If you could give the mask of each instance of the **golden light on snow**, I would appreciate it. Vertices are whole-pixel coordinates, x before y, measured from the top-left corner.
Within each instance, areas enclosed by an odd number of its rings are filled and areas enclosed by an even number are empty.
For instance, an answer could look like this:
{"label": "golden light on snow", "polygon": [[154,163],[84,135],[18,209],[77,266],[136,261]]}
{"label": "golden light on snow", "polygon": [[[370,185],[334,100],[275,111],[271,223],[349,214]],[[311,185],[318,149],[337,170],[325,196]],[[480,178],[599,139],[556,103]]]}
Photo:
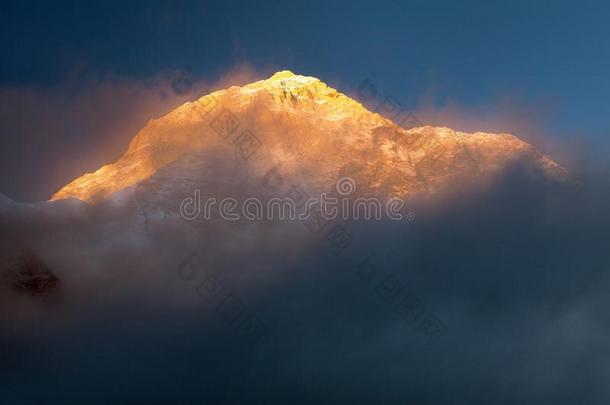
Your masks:
{"label": "golden light on snow", "polygon": [[223,131],[243,131],[245,127],[264,147],[264,153],[247,161],[256,173],[257,162],[276,162],[293,175],[326,178],[336,177],[341,168],[356,164],[370,186],[381,192],[394,196],[405,196],[413,192],[434,190],[448,184],[454,174],[470,176],[490,171],[519,156],[528,154],[546,170],[557,175],[565,175],[563,168],[539,153],[530,145],[509,134],[494,134],[479,132],[468,134],[441,127],[402,128],[378,114],[367,110],[364,106],[313,77],[296,75],[288,71],[279,71],[269,78],[240,87],[235,86],[209,94],[193,102],[187,102],[159,119],[151,120],[133,139],[124,155],[117,161],[76,179],[54,194],[50,200],[75,198],[85,201],[94,201],[149,178],[159,170],[187,153],[208,150],[226,151],[228,147]]}

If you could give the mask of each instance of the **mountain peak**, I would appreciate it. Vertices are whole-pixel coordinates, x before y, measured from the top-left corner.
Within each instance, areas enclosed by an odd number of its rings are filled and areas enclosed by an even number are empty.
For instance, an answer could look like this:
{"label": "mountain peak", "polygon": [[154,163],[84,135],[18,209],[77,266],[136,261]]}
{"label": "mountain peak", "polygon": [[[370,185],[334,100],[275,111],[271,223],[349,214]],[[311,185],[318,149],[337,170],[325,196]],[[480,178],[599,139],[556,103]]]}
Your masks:
{"label": "mountain peak", "polygon": [[241,88],[248,90],[256,90],[265,89],[269,91],[278,90],[286,91],[297,90],[312,85],[319,84],[326,88],[328,87],[318,79],[314,77],[299,75],[297,75],[290,71],[285,70],[283,71],[279,71],[275,73],[267,79],[261,80],[244,86]]}
{"label": "mountain peak", "polygon": [[273,74],[269,79],[284,79],[296,76],[292,71],[286,70],[281,70],[283,71],[279,71]]}

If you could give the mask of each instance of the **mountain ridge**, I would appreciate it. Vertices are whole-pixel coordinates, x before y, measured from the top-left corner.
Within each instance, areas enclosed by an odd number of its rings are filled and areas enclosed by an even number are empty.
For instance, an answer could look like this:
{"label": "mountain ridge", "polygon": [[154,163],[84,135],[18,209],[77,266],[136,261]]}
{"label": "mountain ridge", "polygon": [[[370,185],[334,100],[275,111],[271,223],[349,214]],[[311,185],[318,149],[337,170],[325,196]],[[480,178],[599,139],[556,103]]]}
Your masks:
{"label": "mountain ridge", "polygon": [[242,157],[258,175],[263,174],[262,164],[283,166],[294,178],[299,170],[306,173],[304,181],[314,180],[326,183],[347,171],[355,178],[368,183],[370,193],[404,197],[418,192],[442,189],[456,179],[488,174],[503,167],[511,161],[524,158],[533,162],[553,178],[564,178],[568,172],[529,144],[510,134],[466,133],[443,127],[424,126],[408,129],[403,128],[377,113],[369,111],[360,103],[314,77],[297,75],[289,71],[279,71],[267,79],[248,84],[215,91],[191,102],[185,103],[162,117],[150,121],[131,141],[125,154],[115,162],[105,165],[93,173],[87,173],[64,186],[52,196],[51,200],[75,198],[88,202],[93,202],[150,178],[161,168],[174,162],[185,153],[204,150],[217,150],[221,154],[238,155],[236,148],[243,154],[244,144],[258,144],[257,155]]}

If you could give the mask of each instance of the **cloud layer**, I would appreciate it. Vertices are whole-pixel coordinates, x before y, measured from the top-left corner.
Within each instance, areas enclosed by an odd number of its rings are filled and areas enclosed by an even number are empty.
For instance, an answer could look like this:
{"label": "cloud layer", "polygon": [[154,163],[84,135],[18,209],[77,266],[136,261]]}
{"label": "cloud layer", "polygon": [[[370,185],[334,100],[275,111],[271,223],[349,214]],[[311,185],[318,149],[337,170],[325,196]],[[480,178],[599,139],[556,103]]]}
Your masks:
{"label": "cloud layer", "polygon": [[[172,400],[271,403],[454,403],[606,403],[610,396],[605,379],[609,370],[607,313],[609,218],[607,210],[610,194],[599,178],[584,178],[580,184],[553,184],[518,164],[489,186],[462,186],[436,198],[410,202],[417,215],[416,222],[341,222],[352,242],[339,251],[327,233],[313,234],[299,223],[246,225],[209,222],[196,228],[167,218],[139,220],[128,204],[122,207],[65,208],[65,215],[35,222],[31,213],[4,224],[31,244],[64,283],[51,304],[4,294],[1,340],[5,349],[3,390],[10,399],[114,401],[128,403]],[[431,340],[418,313],[434,316],[443,326],[443,333]],[[419,306],[399,307],[406,296]]]}

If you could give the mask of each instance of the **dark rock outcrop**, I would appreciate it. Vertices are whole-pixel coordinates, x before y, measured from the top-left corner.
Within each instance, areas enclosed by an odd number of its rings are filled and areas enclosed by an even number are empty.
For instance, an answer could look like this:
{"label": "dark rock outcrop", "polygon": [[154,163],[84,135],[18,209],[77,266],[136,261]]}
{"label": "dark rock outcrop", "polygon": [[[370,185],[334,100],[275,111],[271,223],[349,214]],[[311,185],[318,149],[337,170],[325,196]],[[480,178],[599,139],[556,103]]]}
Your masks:
{"label": "dark rock outcrop", "polygon": [[44,261],[31,251],[23,251],[3,259],[2,279],[4,286],[17,293],[35,296],[40,296],[49,294],[55,291],[60,285],[60,280],[49,268]]}

